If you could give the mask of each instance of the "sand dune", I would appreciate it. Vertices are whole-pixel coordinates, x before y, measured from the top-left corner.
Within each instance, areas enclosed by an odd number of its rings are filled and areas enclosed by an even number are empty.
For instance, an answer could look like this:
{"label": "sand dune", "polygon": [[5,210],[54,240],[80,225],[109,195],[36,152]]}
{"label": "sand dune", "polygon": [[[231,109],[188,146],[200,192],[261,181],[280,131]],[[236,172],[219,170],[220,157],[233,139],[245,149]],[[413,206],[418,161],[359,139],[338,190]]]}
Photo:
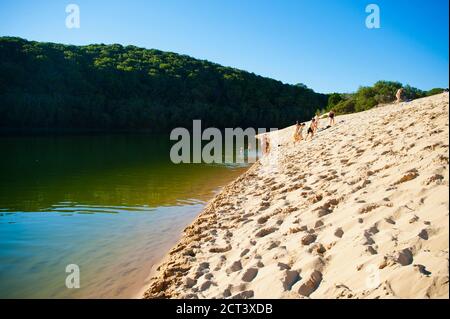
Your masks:
{"label": "sand dune", "polygon": [[[290,127],[278,132],[278,149],[256,163],[245,173],[228,186],[210,202],[193,224],[187,227],[181,241],[170,252],[158,268],[145,293],[144,298],[166,297],[175,298],[449,298],[449,198],[449,99],[448,92],[438,95],[406,103],[387,105],[364,112],[337,117],[335,126],[318,132],[312,142],[301,142],[294,146],[291,140],[294,127]],[[325,120],[318,127],[326,125]]]}

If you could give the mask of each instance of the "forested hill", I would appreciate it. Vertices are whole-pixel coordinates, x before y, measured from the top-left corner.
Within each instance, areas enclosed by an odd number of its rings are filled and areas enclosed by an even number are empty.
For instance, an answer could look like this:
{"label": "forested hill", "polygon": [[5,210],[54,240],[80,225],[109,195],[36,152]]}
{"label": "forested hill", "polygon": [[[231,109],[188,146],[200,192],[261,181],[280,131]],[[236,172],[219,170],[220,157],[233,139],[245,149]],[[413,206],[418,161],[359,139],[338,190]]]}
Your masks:
{"label": "forested hill", "polygon": [[0,37],[0,128],[28,129],[147,130],[155,132],[164,132],[178,126],[190,127],[193,119],[202,119],[204,126],[225,127],[283,127],[294,122],[311,118],[316,110],[327,106],[327,95],[316,93],[303,85],[289,85],[251,73],[178,54],[151,49],[117,45],[98,45],[76,46],[28,41],[20,38]]}

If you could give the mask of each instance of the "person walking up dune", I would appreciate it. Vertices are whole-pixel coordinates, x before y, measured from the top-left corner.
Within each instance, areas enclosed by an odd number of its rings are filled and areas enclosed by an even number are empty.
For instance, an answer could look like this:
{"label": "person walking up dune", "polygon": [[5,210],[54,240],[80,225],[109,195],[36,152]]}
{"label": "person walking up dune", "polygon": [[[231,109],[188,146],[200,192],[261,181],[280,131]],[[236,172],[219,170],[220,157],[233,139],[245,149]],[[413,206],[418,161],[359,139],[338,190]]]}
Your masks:
{"label": "person walking up dune", "polygon": [[302,136],[303,131],[303,127],[306,125],[303,123],[299,123],[297,120],[295,127],[295,131],[293,136],[294,140],[294,144],[295,144],[303,139],[303,134]]}
{"label": "person walking up dune", "polygon": [[263,155],[268,155],[270,152],[270,140],[267,135],[268,134],[264,134],[262,140],[262,151]]}
{"label": "person walking up dune", "polygon": [[314,119],[314,125],[313,130],[314,128],[314,133],[316,133],[317,132],[320,118],[319,115],[316,115]]}
{"label": "person walking up dune", "polygon": [[310,125],[307,131],[307,134],[305,140],[306,141],[310,135],[311,139],[311,141],[314,135],[316,126],[316,122],[315,118],[312,118],[311,121]]}
{"label": "person walking up dune", "polygon": [[396,103],[400,103],[402,100],[403,90],[404,92],[403,88],[399,88],[396,93]]}
{"label": "person walking up dune", "polygon": [[329,126],[333,126],[335,123],[335,114],[334,110],[331,110],[328,115],[329,119]]}

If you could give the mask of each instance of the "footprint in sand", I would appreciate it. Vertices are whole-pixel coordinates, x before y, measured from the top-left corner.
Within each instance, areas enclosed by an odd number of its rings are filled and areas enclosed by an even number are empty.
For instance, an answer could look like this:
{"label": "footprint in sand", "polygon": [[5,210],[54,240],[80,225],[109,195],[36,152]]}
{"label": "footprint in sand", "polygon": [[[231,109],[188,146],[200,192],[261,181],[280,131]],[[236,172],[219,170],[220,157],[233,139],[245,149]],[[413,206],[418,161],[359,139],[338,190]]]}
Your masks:
{"label": "footprint in sand", "polygon": [[298,291],[299,294],[303,296],[309,297],[319,286],[322,280],[322,273],[316,270],[311,273],[311,274],[306,281],[302,284],[301,285]]}
{"label": "footprint in sand", "polygon": [[413,255],[410,249],[406,248],[398,252],[397,253],[394,257],[394,261],[398,263],[403,266],[406,266],[412,263],[413,261]]}
{"label": "footprint in sand", "polygon": [[369,203],[364,205],[358,210],[358,214],[365,214],[370,212],[375,209],[379,207],[380,206],[376,203]]}
{"label": "footprint in sand", "polygon": [[214,247],[210,248],[209,252],[214,253],[221,253],[226,252],[232,249],[231,245],[228,245],[224,247]]}
{"label": "footprint in sand", "polygon": [[258,217],[257,223],[259,224],[263,224],[267,222],[267,220],[271,217],[269,216],[263,216],[259,218]]}
{"label": "footprint in sand", "polygon": [[365,230],[364,233],[363,237],[361,241],[361,244],[364,245],[371,245],[375,244],[375,242],[372,238],[372,233],[371,233],[367,230]]}
{"label": "footprint in sand", "polygon": [[301,278],[299,272],[294,270],[285,270],[284,277],[282,281],[284,290],[287,291],[291,290],[292,286],[300,280],[301,280]]}
{"label": "footprint in sand", "polygon": [[421,239],[428,240],[429,237],[428,232],[426,229],[422,229],[418,235]]}
{"label": "footprint in sand", "polygon": [[291,268],[288,264],[280,262],[278,262],[277,266],[278,266],[280,270],[290,270]]}
{"label": "footprint in sand", "polygon": [[321,206],[320,206],[313,210],[316,211],[317,211],[317,215],[319,218],[321,217],[332,213],[334,208],[338,205],[339,201],[339,200],[334,198],[329,200],[324,204]]}
{"label": "footprint in sand", "polygon": [[425,269],[427,268],[423,265],[419,264],[415,264],[414,267],[421,273],[427,276],[431,275],[432,273],[429,271]]}
{"label": "footprint in sand", "polygon": [[258,269],[256,268],[248,268],[244,273],[242,277],[242,281],[246,282],[250,282],[256,277],[258,273]]}
{"label": "footprint in sand", "polygon": [[269,228],[264,228],[258,231],[255,235],[257,237],[264,237],[278,230],[279,229],[275,227],[271,227]]}
{"label": "footprint in sand", "polygon": [[312,253],[316,255],[323,256],[323,255],[326,251],[326,248],[320,243],[314,243],[308,250],[309,253]]}
{"label": "footprint in sand", "polygon": [[412,180],[419,176],[417,169],[411,169],[404,174],[402,178],[401,178],[392,185],[398,185]]}
{"label": "footprint in sand", "polygon": [[254,294],[253,290],[246,290],[248,291],[244,291],[237,294],[230,298],[233,299],[246,299],[253,298]]}
{"label": "footprint in sand", "polygon": [[366,249],[366,251],[372,255],[378,254],[378,253],[372,246],[368,246]]}
{"label": "footprint in sand", "polygon": [[306,246],[309,245],[315,241],[317,237],[315,234],[308,234],[303,237],[302,236],[301,243]]}
{"label": "footprint in sand", "polygon": [[419,219],[420,218],[416,215],[414,215],[409,221],[410,224],[417,222]]}
{"label": "footprint in sand", "polygon": [[194,287],[197,283],[197,280],[193,279],[189,277],[186,277],[184,281],[184,287],[186,288],[190,288]]}
{"label": "footprint in sand", "polygon": [[242,265],[240,260],[233,262],[233,264],[225,271],[228,273],[230,273],[238,271],[242,269]]}
{"label": "footprint in sand", "polygon": [[262,201],[260,205],[260,210],[258,211],[262,211],[265,210],[270,207],[270,202],[266,201]]}
{"label": "footprint in sand", "polygon": [[270,241],[270,242],[264,245],[263,248],[265,250],[271,250],[277,247],[280,247],[278,246],[282,243],[279,241]]}
{"label": "footprint in sand", "polygon": [[336,229],[334,233],[335,236],[339,238],[343,238],[342,237],[344,234],[344,230],[343,232],[342,227],[341,229],[340,227]]}
{"label": "footprint in sand", "polygon": [[204,291],[209,289],[213,283],[211,282],[213,281],[208,280],[204,282],[199,288],[200,291]]}
{"label": "footprint in sand", "polygon": [[322,227],[324,225],[323,221],[319,219],[319,220],[316,221],[314,227],[315,228],[317,229],[318,228]]}
{"label": "footprint in sand", "polygon": [[251,250],[247,248],[245,249],[241,252],[240,257],[243,257]]}

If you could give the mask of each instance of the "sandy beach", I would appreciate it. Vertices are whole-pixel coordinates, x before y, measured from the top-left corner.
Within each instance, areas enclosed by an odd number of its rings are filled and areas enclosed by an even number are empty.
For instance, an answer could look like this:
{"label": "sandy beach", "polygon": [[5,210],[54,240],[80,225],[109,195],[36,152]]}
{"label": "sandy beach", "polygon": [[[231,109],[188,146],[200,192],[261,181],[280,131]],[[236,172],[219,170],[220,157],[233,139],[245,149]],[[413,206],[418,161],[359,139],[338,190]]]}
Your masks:
{"label": "sandy beach", "polygon": [[449,292],[449,143],[449,94],[444,93],[408,102],[380,106],[364,112],[337,117],[334,127],[325,129],[328,119],[321,120],[318,133],[311,142],[302,141],[295,146],[292,141],[293,126],[279,131],[270,139],[280,145],[221,191],[185,231],[180,241],[156,268],[143,298],[449,298]]}

